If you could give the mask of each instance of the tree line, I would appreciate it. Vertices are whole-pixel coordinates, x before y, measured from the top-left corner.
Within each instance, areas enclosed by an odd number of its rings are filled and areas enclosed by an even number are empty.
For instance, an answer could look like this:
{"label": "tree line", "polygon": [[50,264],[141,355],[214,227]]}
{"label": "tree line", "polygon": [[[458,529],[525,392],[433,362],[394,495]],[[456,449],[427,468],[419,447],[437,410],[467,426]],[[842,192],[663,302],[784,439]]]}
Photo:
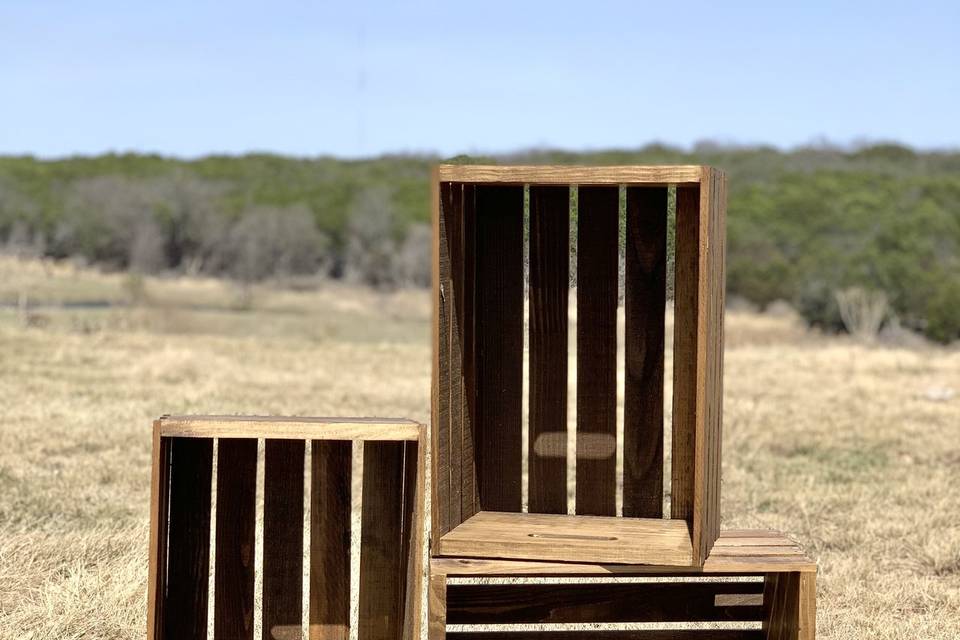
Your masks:
{"label": "tree line", "polygon": [[[381,287],[425,286],[430,278],[429,171],[438,158],[426,156],[387,156],[366,160],[285,157],[275,155],[211,156],[189,161],[152,155],[107,155],[47,160],[24,157],[0,157],[0,240],[7,251],[23,255],[79,259],[108,268],[145,272],[172,271],[227,276],[247,283],[285,275],[320,274]],[[844,148],[821,145],[784,152],[770,147],[735,147],[703,143],[690,151],[657,144],[634,150],[592,152],[532,151],[489,158],[454,158],[456,162],[588,164],[709,164],[722,167],[729,175],[728,232],[728,294],[762,307],[780,299],[793,304],[810,323],[830,329],[843,327],[842,292],[854,289],[881,294],[887,303],[884,322],[896,322],[944,343],[960,337],[960,152],[920,152],[893,143]]]}

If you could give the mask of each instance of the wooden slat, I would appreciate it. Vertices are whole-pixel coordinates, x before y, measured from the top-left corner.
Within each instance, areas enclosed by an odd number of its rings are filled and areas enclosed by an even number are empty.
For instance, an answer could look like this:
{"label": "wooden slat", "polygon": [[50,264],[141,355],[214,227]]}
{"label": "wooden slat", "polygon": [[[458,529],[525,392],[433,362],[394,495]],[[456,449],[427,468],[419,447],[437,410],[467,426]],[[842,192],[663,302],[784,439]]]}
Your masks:
{"label": "wooden slat", "polygon": [[305,444],[303,440],[278,440],[268,439],[265,444],[263,554],[263,640],[301,639],[302,609],[303,515],[304,497],[304,464]]}
{"label": "wooden slat", "polygon": [[572,166],[502,166],[480,165],[439,165],[438,176],[440,181],[521,185],[525,184],[538,185],[615,185],[626,184],[664,186],[672,184],[697,185],[701,178],[701,166],[602,166],[598,167]]}
{"label": "wooden slat", "polygon": [[816,608],[815,593],[815,572],[799,572],[768,574],[765,581],[763,629],[767,640],[813,640],[815,636],[815,612]]}
{"label": "wooden slat", "polygon": [[616,512],[616,352],[616,315],[618,295],[618,223],[619,195],[616,187],[579,188],[578,205],[577,268],[577,384],[576,513],[581,514],[614,516]]}
{"label": "wooden slat", "polygon": [[435,575],[431,573],[429,580],[428,595],[428,640],[445,640],[446,632],[446,575]]}
{"label": "wooden slat", "polygon": [[403,482],[401,536],[400,548],[401,562],[399,575],[400,585],[400,606],[402,618],[401,638],[419,638],[420,622],[420,597],[422,585],[422,553],[421,536],[423,524],[421,469],[423,463],[421,454],[422,450],[419,443],[403,443]]}
{"label": "wooden slat", "polygon": [[218,442],[217,463],[217,499],[215,571],[214,640],[253,640],[254,589],[254,556],[256,513],[257,439],[226,439]]}
{"label": "wooden slat", "polygon": [[763,640],[763,631],[748,629],[694,629],[672,630],[600,630],[556,631],[496,631],[447,633],[446,637],[450,640]]}
{"label": "wooden slat", "polygon": [[402,443],[369,442],[364,444],[361,534],[358,636],[362,640],[400,640],[402,632],[404,563],[402,540],[402,526],[404,449]]}
{"label": "wooden slat", "polygon": [[290,417],[254,416],[165,416],[160,419],[162,437],[228,438],[256,438],[269,434],[270,439],[317,440],[417,440],[419,432],[419,423],[410,420],[383,418]]}
{"label": "wooden slat", "polygon": [[678,188],[676,192],[675,267],[673,371],[671,513],[672,518],[694,519],[694,468],[697,409],[700,404],[698,395],[703,388],[703,374],[699,349],[702,342],[698,340],[699,280],[700,265],[698,257],[700,232],[699,213],[699,188]]}
{"label": "wooden slat", "polygon": [[552,560],[568,562],[587,562],[674,565],[690,564],[692,551],[688,528],[685,522],[677,520],[546,514],[522,514],[484,511],[477,514],[441,538],[437,546],[439,555],[467,557]]}
{"label": "wooden slat", "polygon": [[528,511],[534,513],[566,513],[567,504],[567,353],[569,270],[569,187],[534,187],[530,189],[529,274],[529,470]]}
{"label": "wooden slat", "polygon": [[450,401],[451,377],[450,365],[451,355],[451,327],[453,323],[452,286],[450,259],[450,218],[455,217],[455,185],[443,182],[439,187],[439,210],[435,224],[434,241],[437,245],[437,260],[434,277],[435,286],[436,328],[434,366],[436,370],[433,403],[433,499],[434,537],[439,537],[460,523],[451,519],[451,492],[455,466],[459,472],[459,461],[452,460],[451,443],[452,421]]}
{"label": "wooden slat", "polygon": [[627,195],[625,262],[625,347],[623,516],[658,518],[663,516],[663,476],[664,348],[666,279],[667,188],[628,188]]}
{"label": "wooden slat", "polygon": [[487,186],[476,188],[476,380],[477,410],[475,422],[475,441],[480,501],[482,508],[503,511],[521,511],[522,427],[521,423],[523,326],[523,188]]}
{"label": "wooden slat", "polygon": [[170,477],[170,460],[171,440],[160,436],[160,423],[157,419],[153,424],[152,467],[150,521],[150,551],[148,575],[148,640],[158,640],[165,637],[163,630],[163,611],[166,589],[166,580]]}
{"label": "wooden slat", "polygon": [[462,253],[463,257],[462,276],[462,293],[457,299],[461,305],[457,312],[457,320],[460,324],[463,349],[463,367],[462,420],[460,449],[461,521],[480,511],[479,488],[475,461],[476,421],[476,303],[475,296],[476,242],[475,185],[464,184],[463,189],[463,199],[462,212],[463,216]]}
{"label": "wooden slat", "polygon": [[310,640],[347,640],[349,636],[350,612],[350,571],[352,443],[348,441],[314,441],[312,445],[311,466],[309,631]]}
{"label": "wooden slat", "polygon": [[206,639],[207,634],[210,522],[213,440],[176,439],[171,442],[171,454],[168,545],[170,550],[167,567],[166,601],[163,608],[164,616],[163,628],[165,638],[180,640]]}
{"label": "wooden slat", "polygon": [[464,394],[463,347],[462,326],[463,302],[460,298],[463,292],[463,184],[457,184],[452,187],[451,207],[444,206],[445,228],[449,250],[449,277],[444,287],[446,302],[450,309],[449,330],[449,395],[448,402],[450,439],[449,516],[451,527],[462,522],[461,509],[462,487],[461,483]]}
{"label": "wooden slat", "polygon": [[764,585],[759,582],[634,582],[630,583],[548,584],[495,584],[447,585],[447,624],[481,624],[584,623],[758,621],[764,618],[761,604],[726,604],[718,595],[763,593]]}

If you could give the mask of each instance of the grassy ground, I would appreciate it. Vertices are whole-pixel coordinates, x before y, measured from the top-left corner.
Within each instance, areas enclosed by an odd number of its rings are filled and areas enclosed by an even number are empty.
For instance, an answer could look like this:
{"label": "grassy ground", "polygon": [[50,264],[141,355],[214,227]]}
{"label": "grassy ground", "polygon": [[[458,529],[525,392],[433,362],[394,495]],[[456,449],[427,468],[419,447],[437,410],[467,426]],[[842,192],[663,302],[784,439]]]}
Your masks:
{"label": "grassy ground", "polygon": [[[0,638],[141,638],[144,632],[151,418],[162,413],[373,414],[429,418],[429,301],[422,291],[386,295],[328,286],[317,292],[239,292],[217,281],[183,280],[135,282],[128,277],[0,260],[0,586]],[[960,638],[960,354],[956,350],[867,346],[805,332],[792,318],[730,312],[727,333],[723,507],[725,527],[778,527],[804,543],[820,563],[818,632],[821,638]],[[46,307],[44,303],[121,302],[131,297],[147,301],[142,307]],[[23,293],[30,306],[25,314],[16,305]]]}

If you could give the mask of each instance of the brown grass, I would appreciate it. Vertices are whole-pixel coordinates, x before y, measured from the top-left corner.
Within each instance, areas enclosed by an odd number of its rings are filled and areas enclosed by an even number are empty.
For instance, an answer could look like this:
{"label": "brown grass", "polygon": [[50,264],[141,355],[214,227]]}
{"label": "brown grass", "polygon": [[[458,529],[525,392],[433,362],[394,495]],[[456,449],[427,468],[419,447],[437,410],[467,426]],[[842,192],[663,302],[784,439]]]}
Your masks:
{"label": "brown grass", "polygon": [[[235,291],[217,281],[147,281],[148,307],[92,309],[31,308],[43,320],[24,327],[16,308],[17,294],[27,290],[32,305],[43,301],[124,300],[124,276],[0,260],[0,304],[0,347],[0,638],[141,638],[144,632],[151,418],[162,413],[359,414],[401,415],[426,421],[429,409],[428,301],[421,291],[387,296],[330,286],[306,293],[254,291],[252,311],[234,310]],[[724,526],[780,528],[802,542],[820,562],[818,631],[821,638],[960,638],[960,352],[944,349],[867,346],[805,332],[792,318],[730,313],[727,334],[723,507]]]}

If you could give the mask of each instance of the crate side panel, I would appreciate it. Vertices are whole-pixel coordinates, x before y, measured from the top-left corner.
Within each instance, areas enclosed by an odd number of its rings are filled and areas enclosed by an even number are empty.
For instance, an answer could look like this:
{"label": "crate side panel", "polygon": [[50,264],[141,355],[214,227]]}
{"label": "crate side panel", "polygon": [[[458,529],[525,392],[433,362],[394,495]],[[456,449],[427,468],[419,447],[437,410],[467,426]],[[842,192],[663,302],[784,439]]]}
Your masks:
{"label": "crate side panel", "polygon": [[267,440],[265,444],[263,540],[263,576],[262,611],[264,640],[291,638],[300,638],[302,621],[303,526],[305,442],[301,440]]}

